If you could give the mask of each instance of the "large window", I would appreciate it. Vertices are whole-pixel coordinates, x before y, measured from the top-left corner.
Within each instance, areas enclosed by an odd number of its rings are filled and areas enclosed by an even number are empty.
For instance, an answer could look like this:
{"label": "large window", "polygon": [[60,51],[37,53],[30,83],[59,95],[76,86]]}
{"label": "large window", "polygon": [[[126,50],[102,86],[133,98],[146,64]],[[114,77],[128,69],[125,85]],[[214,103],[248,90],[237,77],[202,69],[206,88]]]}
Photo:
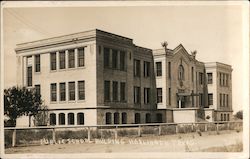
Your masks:
{"label": "large window", "polygon": [[59,66],[60,64],[59,68],[61,69],[65,69],[65,51],[60,51],[59,54]]}
{"label": "large window", "polygon": [[56,53],[51,53],[50,56],[50,62],[51,70],[56,70]]}
{"label": "large window", "polygon": [[65,114],[63,113],[59,113],[59,125],[65,125]]}
{"label": "large window", "polygon": [[124,51],[120,51],[120,70],[124,71],[125,69],[126,71],[126,55]]}
{"label": "large window", "polygon": [[69,100],[75,100],[75,82],[69,82]]}
{"label": "large window", "polygon": [[140,93],[140,87],[134,87],[134,102],[135,104],[139,104],[141,100],[139,99],[141,98]]}
{"label": "large window", "polygon": [[148,62],[144,61],[144,77],[149,77],[150,75],[150,62]]}
{"label": "large window", "polygon": [[208,84],[212,84],[213,82],[213,74],[211,73],[207,73],[207,82]]}
{"label": "large window", "polygon": [[144,88],[144,102],[145,104],[149,104],[150,102],[150,88]]}
{"label": "large window", "polygon": [[104,81],[104,101],[110,101],[110,81]]}
{"label": "large window", "polygon": [[136,77],[140,77],[140,60],[134,60],[134,76]]}
{"label": "large window", "polygon": [[83,81],[78,81],[78,99],[81,100],[85,100],[85,82]]}
{"label": "large window", "polygon": [[77,113],[77,125],[84,125],[84,113]]}
{"label": "large window", "polygon": [[112,124],[112,117],[110,112],[107,112],[106,115],[106,124]]}
{"label": "large window", "polygon": [[113,95],[113,101],[118,101],[118,82],[117,81],[113,81],[113,91],[112,89],[113,93],[112,91]]}
{"label": "large window", "polygon": [[109,64],[110,54],[110,49],[108,48],[104,48],[104,66],[105,68],[109,68]]}
{"label": "large window", "polygon": [[125,82],[121,82],[120,85],[120,101],[124,102],[125,100],[126,102],[126,83]]}
{"label": "large window", "polygon": [[35,72],[40,72],[40,55],[35,55]]}
{"label": "large window", "polygon": [[51,86],[51,101],[57,101],[57,88],[56,83],[52,83]]}
{"label": "large window", "polygon": [[60,101],[65,101],[66,99],[66,90],[65,83],[60,83],[59,88],[60,86],[59,90],[60,88]]}
{"label": "large window", "polygon": [[27,67],[27,86],[32,86],[32,66],[28,66],[30,67]]}
{"label": "large window", "polygon": [[157,103],[162,103],[162,88],[157,88]]}
{"label": "large window", "polygon": [[74,125],[74,113],[68,113],[68,125]]}
{"label": "large window", "polygon": [[41,90],[40,85],[35,85],[35,89],[37,93],[37,94],[41,95]]}
{"label": "large window", "polygon": [[68,51],[68,68],[74,68],[75,66],[75,53],[74,49],[72,49]]}
{"label": "large window", "polygon": [[183,65],[180,65],[178,69],[178,79],[182,81],[183,79],[184,81],[184,76],[185,78],[184,73],[184,69]]}
{"label": "large window", "polygon": [[156,62],[156,76],[162,76],[162,62]]}
{"label": "large window", "polygon": [[117,69],[118,67],[118,51],[116,50],[112,50],[112,67],[113,69]]}
{"label": "large window", "polygon": [[208,105],[213,105],[213,94],[208,94]]}
{"label": "large window", "polygon": [[79,48],[78,51],[78,67],[83,67],[85,65],[84,60],[84,48]]}

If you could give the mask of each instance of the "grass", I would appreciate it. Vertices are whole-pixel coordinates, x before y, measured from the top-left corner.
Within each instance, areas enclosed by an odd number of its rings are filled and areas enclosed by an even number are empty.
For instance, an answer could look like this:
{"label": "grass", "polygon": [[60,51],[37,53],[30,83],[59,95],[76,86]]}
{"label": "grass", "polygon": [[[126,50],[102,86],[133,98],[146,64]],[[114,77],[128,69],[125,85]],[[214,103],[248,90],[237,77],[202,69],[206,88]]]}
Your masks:
{"label": "grass", "polygon": [[243,150],[243,144],[239,142],[239,143],[233,145],[218,147],[213,147],[201,150],[203,151],[201,152],[242,152]]}

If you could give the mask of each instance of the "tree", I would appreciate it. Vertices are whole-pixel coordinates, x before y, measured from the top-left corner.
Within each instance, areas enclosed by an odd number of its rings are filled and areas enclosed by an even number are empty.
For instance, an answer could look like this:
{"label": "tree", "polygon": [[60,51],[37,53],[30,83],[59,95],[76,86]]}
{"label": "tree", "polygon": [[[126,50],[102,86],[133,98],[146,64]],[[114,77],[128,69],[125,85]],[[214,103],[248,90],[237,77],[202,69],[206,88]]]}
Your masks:
{"label": "tree", "polygon": [[242,110],[238,111],[235,115],[235,117],[239,119],[243,119],[243,111]]}
{"label": "tree", "polygon": [[34,125],[39,126],[47,126],[49,119],[48,114],[48,110],[47,106],[42,105],[40,110],[39,111],[35,116],[34,121]]}
{"label": "tree", "polygon": [[29,89],[25,87],[15,87],[14,85],[14,87],[7,89],[4,90],[4,115],[8,116],[9,117],[9,121],[11,125],[12,126],[16,126],[16,119],[24,115],[31,117],[31,116],[35,116],[38,112],[40,108],[42,103],[41,96],[34,88]]}

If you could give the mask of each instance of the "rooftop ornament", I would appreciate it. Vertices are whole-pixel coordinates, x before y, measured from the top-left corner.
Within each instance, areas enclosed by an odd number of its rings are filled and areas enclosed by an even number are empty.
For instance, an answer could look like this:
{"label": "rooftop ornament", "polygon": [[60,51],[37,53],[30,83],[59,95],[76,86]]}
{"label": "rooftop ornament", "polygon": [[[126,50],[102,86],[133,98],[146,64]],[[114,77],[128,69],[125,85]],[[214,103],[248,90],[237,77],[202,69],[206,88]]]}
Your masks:
{"label": "rooftop ornament", "polygon": [[191,54],[194,59],[195,59],[197,52],[196,50],[192,51],[191,50]]}
{"label": "rooftop ornament", "polygon": [[167,41],[163,41],[165,42],[161,43],[162,47],[166,48],[165,49],[165,53],[167,54],[167,48],[168,44]]}

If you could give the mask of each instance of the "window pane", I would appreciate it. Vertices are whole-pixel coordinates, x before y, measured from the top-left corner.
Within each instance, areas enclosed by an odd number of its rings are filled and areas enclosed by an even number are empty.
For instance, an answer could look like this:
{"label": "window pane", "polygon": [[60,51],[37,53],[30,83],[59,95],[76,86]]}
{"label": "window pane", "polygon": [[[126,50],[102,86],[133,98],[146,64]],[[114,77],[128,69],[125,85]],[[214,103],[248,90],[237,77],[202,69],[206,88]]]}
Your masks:
{"label": "window pane", "polygon": [[68,125],[74,125],[74,113],[69,113],[68,116]]}
{"label": "window pane", "polygon": [[162,76],[162,63],[160,62],[156,62],[156,76]]}
{"label": "window pane", "polygon": [[77,116],[77,124],[80,125],[84,125],[84,113],[78,113]]}
{"label": "window pane", "polygon": [[69,82],[69,100],[75,100],[75,82]]}
{"label": "window pane", "polygon": [[157,103],[162,103],[162,88],[157,88]]}
{"label": "window pane", "polygon": [[207,76],[208,80],[207,78],[208,82],[206,83],[211,84],[213,83],[212,74],[212,73],[207,73]]}
{"label": "window pane", "polygon": [[85,98],[85,82],[83,81],[78,81],[78,94],[79,100],[84,100]]}
{"label": "window pane", "polygon": [[51,70],[56,70],[56,53],[51,53],[50,55],[50,59],[51,61],[50,60],[51,64]]}
{"label": "window pane", "polygon": [[72,49],[68,51],[68,60],[69,66],[67,67],[71,68],[74,68],[75,66],[75,53],[73,49]]}
{"label": "window pane", "polygon": [[40,72],[40,55],[35,55],[35,72]]}
{"label": "window pane", "polygon": [[27,86],[32,86],[32,68],[30,65],[27,69]]}
{"label": "window pane", "polygon": [[78,67],[83,67],[84,65],[84,48],[79,48],[78,51]]}
{"label": "window pane", "polygon": [[51,86],[51,101],[57,101],[57,95],[56,92],[57,94],[56,87],[56,83],[52,83]]}
{"label": "window pane", "polygon": [[59,116],[59,125],[65,125],[65,114],[64,113],[60,113]]}
{"label": "window pane", "polygon": [[66,87],[65,89],[65,83],[60,83],[60,101],[65,101],[66,99],[66,89],[65,91]]}

